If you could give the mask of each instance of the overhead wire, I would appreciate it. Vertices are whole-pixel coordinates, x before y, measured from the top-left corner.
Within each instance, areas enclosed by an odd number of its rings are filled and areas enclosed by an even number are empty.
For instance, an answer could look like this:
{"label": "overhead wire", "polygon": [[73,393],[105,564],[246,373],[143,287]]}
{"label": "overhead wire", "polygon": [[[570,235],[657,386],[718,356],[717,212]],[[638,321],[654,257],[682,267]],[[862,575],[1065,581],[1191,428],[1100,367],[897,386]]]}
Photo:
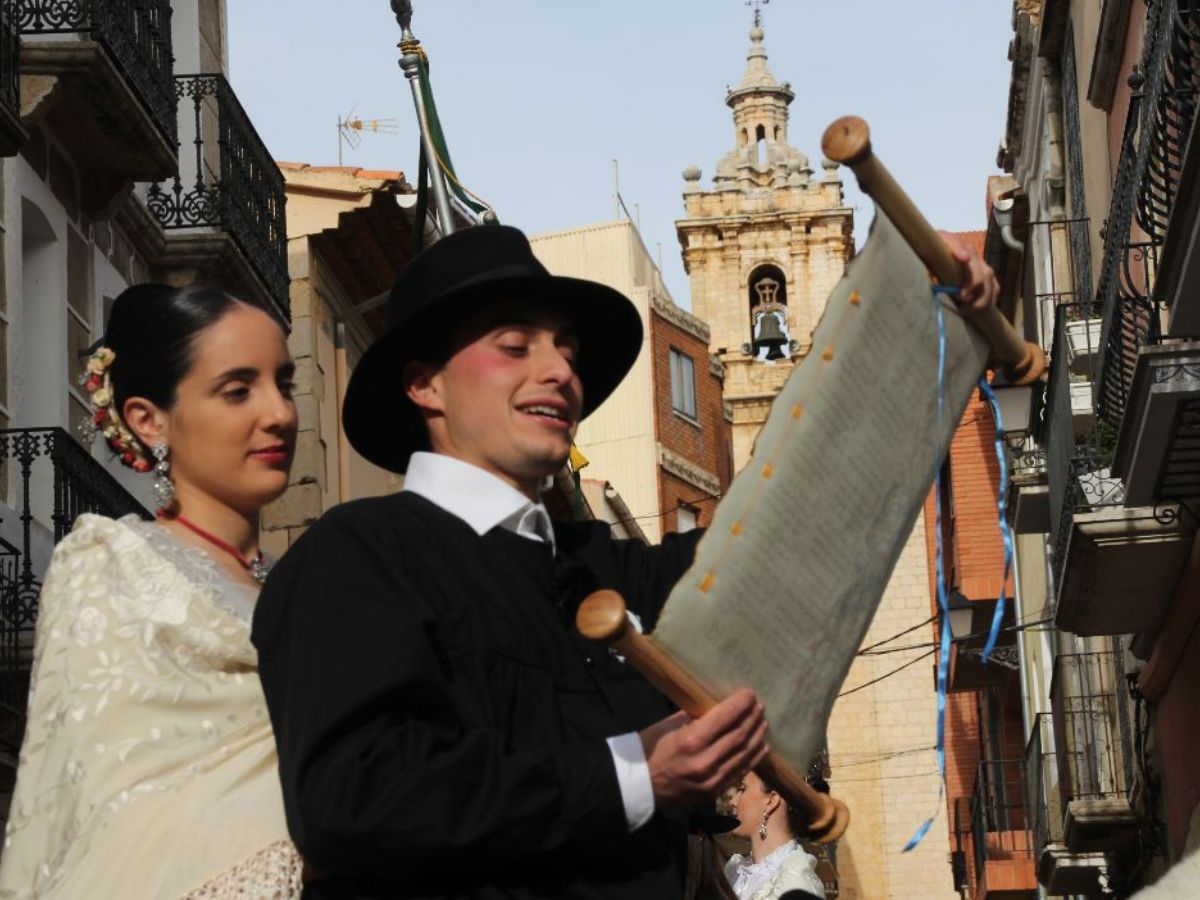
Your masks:
{"label": "overhead wire", "polygon": [[837,695],[838,698],[844,697],[862,690],[895,675],[914,664],[934,655],[937,648],[933,648],[896,668],[876,678],[848,690],[842,692]]}
{"label": "overhead wire", "polygon": [[881,646],[919,629],[932,623],[937,619],[936,613],[923,621],[891,636],[861,649],[858,652],[859,655],[865,655],[875,648]]}
{"label": "overhead wire", "polygon": [[670,514],[690,505],[722,499],[723,493],[710,493],[691,500],[684,500],[672,507],[661,512],[626,517],[619,520],[613,524],[622,524],[628,522],[663,518]]}
{"label": "overhead wire", "polygon": [[[879,650],[869,649],[859,650],[858,655],[864,656],[883,655],[898,652],[930,648],[938,646],[938,642],[932,641],[919,644],[913,644]],[[1037,627],[1053,621],[1053,616],[1033,621],[1029,621],[1003,627],[999,630],[1003,633],[1030,630],[1038,630]],[[956,638],[954,642],[960,642],[988,636],[986,631],[972,633],[960,638]]]}
{"label": "overhead wire", "polygon": [[882,763],[900,757],[921,753],[932,752],[937,749],[935,744],[895,751],[876,756],[866,756],[860,759],[852,758],[848,761],[830,759],[830,768],[835,772],[845,768]]}

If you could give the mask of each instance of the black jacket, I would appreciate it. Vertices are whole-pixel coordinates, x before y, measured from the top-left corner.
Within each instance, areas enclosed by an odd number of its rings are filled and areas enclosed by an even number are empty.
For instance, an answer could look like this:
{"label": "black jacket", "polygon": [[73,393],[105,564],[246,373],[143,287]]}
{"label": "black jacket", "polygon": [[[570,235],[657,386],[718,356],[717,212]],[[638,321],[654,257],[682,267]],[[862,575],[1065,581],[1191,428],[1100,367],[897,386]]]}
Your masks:
{"label": "black jacket", "polygon": [[573,631],[574,610],[591,589],[619,589],[650,631],[669,590],[690,564],[698,534],[668,537],[658,548],[612,538],[604,523],[556,524],[557,562],[546,546],[497,528],[480,538],[468,525],[416,494],[405,493],[338,506],[315,524],[278,564],[259,598],[252,632],[278,747],[289,830],[306,860],[320,875],[305,892],[311,898],[673,898],[681,894],[683,830],[659,816],[630,836],[606,737],[639,729],[669,713],[669,704],[630,669]]}

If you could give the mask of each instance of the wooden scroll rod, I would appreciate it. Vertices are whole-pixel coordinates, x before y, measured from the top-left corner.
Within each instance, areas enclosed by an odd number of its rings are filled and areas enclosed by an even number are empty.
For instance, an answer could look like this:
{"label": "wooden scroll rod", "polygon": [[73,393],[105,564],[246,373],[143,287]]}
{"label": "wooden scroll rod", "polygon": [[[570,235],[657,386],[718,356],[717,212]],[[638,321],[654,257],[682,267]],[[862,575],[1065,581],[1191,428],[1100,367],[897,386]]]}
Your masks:
{"label": "wooden scroll rod", "polygon": [[[618,652],[654,686],[677,706],[693,718],[700,717],[719,702],[696,679],[656,645],[651,637],[643,635],[630,626],[623,597],[611,590],[601,590],[590,595],[581,606],[576,617],[577,628],[585,637],[611,646]],[[816,790],[783,758],[772,751],[754,770],[758,775],[777,788],[792,808],[800,810],[808,828],[808,837],[823,844],[834,841],[843,833],[849,821],[849,811],[844,803]]]}
{"label": "wooden scroll rod", "polygon": [[[873,152],[867,123],[859,117],[847,116],[838,119],[827,128],[822,139],[822,149],[825,156],[852,169],[863,191],[873,199],[941,284],[957,286],[963,282],[962,266],[950,253],[944,242]],[[1046,355],[1038,345],[1025,341],[995,306],[967,317],[991,343],[995,358],[1012,384],[1028,384],[1042,377],[1046,369]]]}

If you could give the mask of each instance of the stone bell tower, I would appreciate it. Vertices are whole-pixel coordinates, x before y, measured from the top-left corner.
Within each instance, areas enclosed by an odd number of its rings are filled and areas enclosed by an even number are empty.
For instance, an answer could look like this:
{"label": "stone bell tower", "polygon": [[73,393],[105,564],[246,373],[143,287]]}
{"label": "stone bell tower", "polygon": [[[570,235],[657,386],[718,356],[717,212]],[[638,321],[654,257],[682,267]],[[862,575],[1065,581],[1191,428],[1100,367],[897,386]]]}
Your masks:
{"label": "stone bell tower", "polygon": [[793,368],[809,351],[812,334],[827,299],[853,252],[853,211],[845,206],[835,163],[823,161],[821,177],[815,178],[806,155],[788,143],[789,107],[796,95],[788,83],[778,83],[768,68],[763,28],[755,22],[744,77],[725,97],[733,114],[734,148],[718,162],[710,189],[701,186],[701,169],[691,165],[683,172],[686,217],[676,222],[685,269],[689,273],[693,313],[711,326],[710,352],[724,365],[724,396],[733,414],[733,460],[736,470],[744,466],[772,401]]}

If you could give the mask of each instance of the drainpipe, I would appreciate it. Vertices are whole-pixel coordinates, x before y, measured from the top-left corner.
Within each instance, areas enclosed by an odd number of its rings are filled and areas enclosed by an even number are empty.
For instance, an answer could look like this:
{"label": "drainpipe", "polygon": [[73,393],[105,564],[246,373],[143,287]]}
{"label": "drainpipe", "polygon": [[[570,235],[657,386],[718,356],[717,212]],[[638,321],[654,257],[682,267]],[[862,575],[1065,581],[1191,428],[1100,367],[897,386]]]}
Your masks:
{"label": "drainpipe", "polygon": [[349,498],[350,483],[349,470],[349,462],[350,446],[342,423],[345,391],[348,380],[348,368],[346,346],[346,322],[339,316],[335,321],[335,387],[337,402],[338,485],[339,493],[338,502],[346,502]]}
{"label": "drainpipe", "polygon": [[604,494],[607,500],[611,503],[620,523],[630,532],[631,536],[645,544],[650,544],[647,536],[621,496],[611,484],[605,483]]}
{"label": "drainpipe", "polygon": [[1001,238],[1005,245],[1011,250],[1017,253],[1024,253],[1024,244],[1016,239],[1013,228],[1013,208],[1016,200],[1011,196],[995,200],[992,207],[992,215],[998,227]]}
{"label": "drainpipe", "polygon": [[349,464],[350,446],[342,424],[345,391],[349,380],[347,353],[347,335],[346,322],[388,302],[389,292],[384,292],[334,315],[335,331],[335,386],[337,405],[338,461],[338,473],[339,503],[349,500],[350,485]]}

